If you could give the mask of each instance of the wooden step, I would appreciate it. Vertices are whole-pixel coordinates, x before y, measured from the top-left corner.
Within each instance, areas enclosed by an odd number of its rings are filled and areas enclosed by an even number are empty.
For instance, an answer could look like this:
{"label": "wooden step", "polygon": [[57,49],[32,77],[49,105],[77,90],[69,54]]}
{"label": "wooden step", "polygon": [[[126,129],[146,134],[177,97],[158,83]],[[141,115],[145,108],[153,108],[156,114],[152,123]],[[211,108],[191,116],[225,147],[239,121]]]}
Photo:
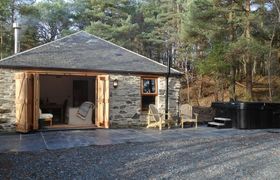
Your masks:
{"label": "wooden step", "polygon": [[212,122],[208,122],[208,125],[213,126],[221,126],[221,127],[225,125],[224,123]]}
{"label": "wooden step", "polygon": [[217,117],[214,117],[214,120],[225,121],[233,121],[229,118]]}
{"label": "wooden step", "polygon": [[[232,128],[232,120],[230,118],[222,117],[214,117],[213,119],[215,123],[217,123],[224,124],[223,128]],[[220,126],[218,127],[223,127],[221,126]]]}

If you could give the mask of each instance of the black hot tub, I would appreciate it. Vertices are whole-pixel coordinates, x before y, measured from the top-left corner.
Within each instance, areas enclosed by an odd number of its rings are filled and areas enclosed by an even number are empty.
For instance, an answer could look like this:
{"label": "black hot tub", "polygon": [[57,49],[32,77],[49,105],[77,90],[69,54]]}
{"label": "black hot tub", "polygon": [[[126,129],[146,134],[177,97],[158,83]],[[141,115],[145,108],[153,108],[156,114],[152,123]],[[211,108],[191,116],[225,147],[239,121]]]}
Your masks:
{"label": "black hot tub", "polygon": [[215,116],[218,117],[222,117],[229,118],[232,120],[232,124],[234,128],[243,129],[253,129],[276,128],[280,128],[280,104],[278,103],[251,102],[213,102],[211,107],[215,109]]}

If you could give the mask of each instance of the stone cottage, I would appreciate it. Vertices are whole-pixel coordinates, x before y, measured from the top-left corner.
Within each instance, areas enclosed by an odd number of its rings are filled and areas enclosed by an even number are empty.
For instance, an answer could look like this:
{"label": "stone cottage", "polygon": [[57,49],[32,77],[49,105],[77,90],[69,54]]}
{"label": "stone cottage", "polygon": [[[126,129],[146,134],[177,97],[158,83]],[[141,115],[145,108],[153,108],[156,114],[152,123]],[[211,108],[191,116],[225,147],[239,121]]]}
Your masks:
{"label": "stone cottage", "polygon": [[[41,112],[53,114],[52,127],[80,126],[79,122],[85,126],[91,126],[107,128],[127,127],[136,126],[143,126],[147,124],[146,117],[149,104],[155,104],[163,114],[165,107],[166,83],[166,66],[157,62],[85,32],[82,31],[57,40],[14,55],[6,58],[0,61],[0,131],[11,131],[26,132],[39,129],[41,124],[37,122]],[[172,68],[169,79],[169,111],[175,113],[178,111],[178,98],[180,86],[179,78],[182,73]],[[78,107],[85,101],[93,102],[95,108],[90,112],[89,123],[86,124],[70,112],[76,112]]]}

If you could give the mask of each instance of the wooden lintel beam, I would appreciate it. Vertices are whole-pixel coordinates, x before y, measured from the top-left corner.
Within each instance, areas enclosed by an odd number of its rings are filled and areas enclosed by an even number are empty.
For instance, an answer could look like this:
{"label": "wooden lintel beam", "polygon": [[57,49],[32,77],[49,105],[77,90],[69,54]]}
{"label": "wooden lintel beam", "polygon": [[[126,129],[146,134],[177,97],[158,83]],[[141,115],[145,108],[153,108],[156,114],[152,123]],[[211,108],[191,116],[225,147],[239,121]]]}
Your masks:
{"label": "wooden lintel beam", "polygon": [[49,75],[57,75],[72,76],[96,76],[101,74],[105,74],[104,73],[88,72],[78,72],[62,71],[52,71],[36,70],[28,70],[25,72],[34,74]]}

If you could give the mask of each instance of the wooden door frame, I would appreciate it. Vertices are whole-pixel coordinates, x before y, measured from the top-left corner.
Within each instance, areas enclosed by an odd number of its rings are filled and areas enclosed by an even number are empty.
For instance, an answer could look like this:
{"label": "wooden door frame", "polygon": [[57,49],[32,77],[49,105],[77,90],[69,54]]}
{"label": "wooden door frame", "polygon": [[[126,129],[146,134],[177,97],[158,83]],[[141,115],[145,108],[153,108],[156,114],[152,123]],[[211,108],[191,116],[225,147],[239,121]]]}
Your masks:
{"label": "wooden door frame", "polygon": [[[97,127],[109,128],[110,127],[109,112],[109,100],[110,96],[109,93],[110,89],[109,78],[110,80],[109,75],[104,74],[96,76],[96,108],[97,106],[95,113],[96,114],[95,119],[95,123]],[[102,95],[101,97],[99,94],[101,90],[103,90]],[[102,83],[103,87],[100,87],[101,81],[103,81]],[[102,111],[100,111],[100,110],[102,106]],[[100,122],[102,121],[102,125],[99,124],[101,124]],[[102,112],[102,116],[101,114]]]}
{"label": "wooden door frame", "polygon": [[[70,76],[74,76],[91,77],[95,77],[95,101],[95,120],[97,123],[98,119],[96,119],[97,116],[98,118],[98,109],[97,102],[98,88],[97,83],[98,85],[98,78],[96,77],[105,77],[105,75],[108,79],[105,86],[107,89],[108,96],[106,108],[107,115],[107,119],[104,120],[108,122],[104,126],[104,128],[109,128],[109,93],[110,89],[109,82],[109,74],[104,73],[88,72],[81,72],[61,71],[57,71],[37,70],[28,70],[26,71],[21,71],[25,73],[32,74],[34,79],[34,77],[39,77],[42,75],[47,75]],[[33,111],[33,130],[37,130],[38,128],[38,119],[35,117],[39,117],[39,116],[38,112],[34,108],[36,104],[39,102],[35,100],[37,99],[33,99],[33,106],[34,104]],[[34,87],[33,91],[38,90],[39,87],[39,92],[38,96],[40,101],[40,78],[37,82],[36,80],[37,83],[34,81]]]}

